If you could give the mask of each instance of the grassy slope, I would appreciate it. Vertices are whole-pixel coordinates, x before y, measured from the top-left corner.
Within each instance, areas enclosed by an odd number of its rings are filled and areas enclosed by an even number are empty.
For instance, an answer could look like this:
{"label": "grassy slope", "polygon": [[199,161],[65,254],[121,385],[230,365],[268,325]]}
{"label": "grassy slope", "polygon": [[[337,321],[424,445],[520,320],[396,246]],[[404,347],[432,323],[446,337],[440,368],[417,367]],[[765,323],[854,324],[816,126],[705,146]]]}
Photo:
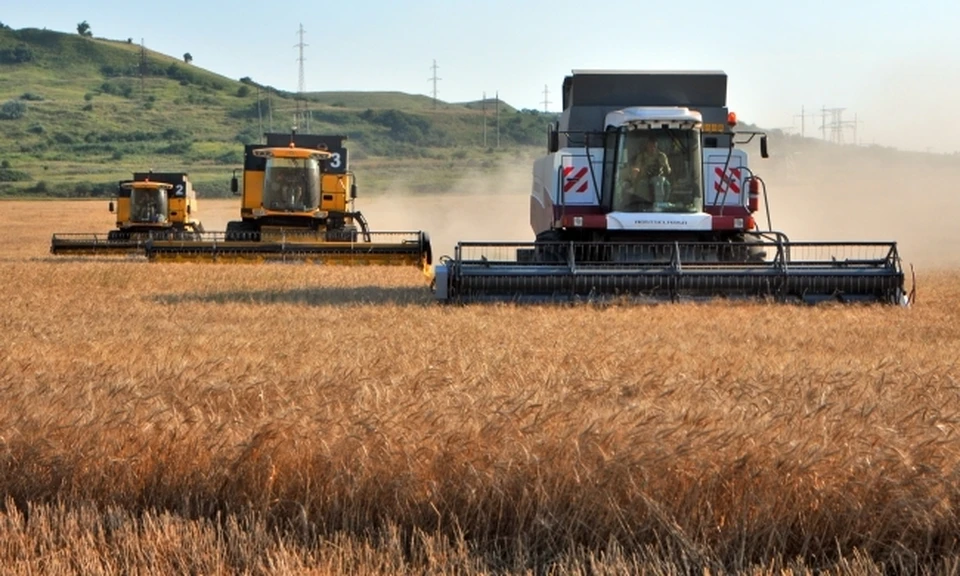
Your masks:
{"label": "grassy slope", "polygon": [[[109,183],[143,168],[188,170],[197,182],[217,183],[204,190],[224,192],[230,171],[240,163],[243,142],[257,141],[260,130],[287,131],[298,105],[292,96],[264,86],[258,108],[258,86],[228,78],[146,49],[148,75],[141,86],[138,70],[140,45],[36,29],[0,30],[0,50],[13,50],[20,45],[30,52],[29,62],[0,63],[0,102],[22,102],[27,108],[22,118],[0,120],[0,159],[31,178],[24,182],[0,184],[0,194],[22,193],[25,188],[37,189],[39,180],[51,192],[73,192],[78,182]],[[307,94],[313,119],[300,131],[347,134],[356,170],[372,170],[364,179],[373,188],[391,178],[390,170],[398,165],[408,171],[411,159],[424,160],[427,187],[441,188],[466,170],[491,168],[497,156],[515,154],[517,150],[539,148],[547,118],[537,113],[520,113],[504,103],[501,108],[501,140],[504,150],[484,150],[480,145],[483,113],[469,105],[441,103],[435,108],[429,97],[392,92],[331,92]],[[487,112],[491,135],[493,131],[493,115]]]}

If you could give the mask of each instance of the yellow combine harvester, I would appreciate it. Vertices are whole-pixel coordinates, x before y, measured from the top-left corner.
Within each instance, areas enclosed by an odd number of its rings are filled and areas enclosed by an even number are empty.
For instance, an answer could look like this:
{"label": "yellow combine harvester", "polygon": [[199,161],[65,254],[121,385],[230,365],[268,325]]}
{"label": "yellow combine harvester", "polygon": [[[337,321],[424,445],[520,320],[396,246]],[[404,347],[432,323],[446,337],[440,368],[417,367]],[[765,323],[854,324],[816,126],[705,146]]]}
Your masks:
{"label": "yellow combine harvester", "polygon": [[151,239],[197,239],[203,231],[202,225],[195,217],[197,210],[196,194],[186,173],[146,173],[134,173],[133,179],[119,182],[116,201],[109,201],[109,211],[116,214],[116,229],[105,233],[58,233],[53,235],[51,243],[51,253],[58,255],[99,255],[143,253],[146,242]]}
{"label": "yellow combine harvester", "polygon": [[[343,146],[344,136],[294,134],[266,134],[266,144],[252,144],[245,147],[241,209],[241,220],[228,222],[226,231],[204,233],[197,239],[149,241],[145,248],[148,258],[155,261],[247,262],[286,261],[332,264],[413,265],[429,271],[432,259],[429,237],[424,231],[371,232],[362,213],[352,209],[357,193],[355,176],[348,168],[347,149]],[[230,186],[236,195],[239,191],[239,184],[235,175]]]}

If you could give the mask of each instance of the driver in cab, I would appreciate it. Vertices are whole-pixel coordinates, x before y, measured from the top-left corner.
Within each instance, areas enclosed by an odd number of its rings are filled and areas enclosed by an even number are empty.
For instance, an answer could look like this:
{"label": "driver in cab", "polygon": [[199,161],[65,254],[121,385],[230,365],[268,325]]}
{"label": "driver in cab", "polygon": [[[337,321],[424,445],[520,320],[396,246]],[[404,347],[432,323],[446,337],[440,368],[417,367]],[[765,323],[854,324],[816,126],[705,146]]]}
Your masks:
{"label": "driver in cab", "polygon": [[651,179],[657,176],[667,176],[672,172],[666,154],[658,149],[656,137],[651,135],[644,138],[639,149],[632,155],[628,157],[626,179],[632,190],[632,195],[637,199],[643,202],[653,204],[656,200],[650,185]]}

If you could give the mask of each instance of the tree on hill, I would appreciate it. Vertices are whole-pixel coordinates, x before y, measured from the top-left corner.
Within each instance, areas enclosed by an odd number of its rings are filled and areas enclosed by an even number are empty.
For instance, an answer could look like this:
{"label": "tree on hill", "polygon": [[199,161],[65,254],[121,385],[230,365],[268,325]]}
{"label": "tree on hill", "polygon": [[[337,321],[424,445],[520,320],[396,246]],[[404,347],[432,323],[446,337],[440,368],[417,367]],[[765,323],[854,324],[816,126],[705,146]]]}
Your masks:
{"label": "tree on hill", "polygon": [[183,58],[184,62],[188,64],[192,62],[193,58],[191,54],[188,52],[183,55]]}
{"label": "tree on hill", "polygon": [[77,31],[79,35],[84,36],[88,36],[88,37],[92,36],[92,32],[90,26],[86,20],[85,20],[77,25]]}

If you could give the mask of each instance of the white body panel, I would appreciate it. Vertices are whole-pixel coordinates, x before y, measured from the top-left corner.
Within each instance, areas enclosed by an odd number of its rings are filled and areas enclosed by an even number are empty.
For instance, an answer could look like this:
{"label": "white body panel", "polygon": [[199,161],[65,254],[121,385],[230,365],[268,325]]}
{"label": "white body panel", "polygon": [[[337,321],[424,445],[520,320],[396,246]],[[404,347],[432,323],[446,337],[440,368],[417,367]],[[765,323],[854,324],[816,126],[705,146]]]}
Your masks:
{"label": "white body panel", "polygon": [[[734,149],[731,154],[728,149],[705,148],[703,152],[703,173],[705,193],[704,206],[748,206],[748,192],[745,185],[745,181],[750,175],[749,171],[744,169],[748,165],[746,151],[739,149]],[[726,164],[726,178],[723,177]]]}
{"label": "white body panel", "polygon": [[[547,199],[554,205],[579,206],[599,206],[599,187],[601,183],[603,148],[562,148],[555,153],[537,159],[534,164],[534,180],[532,193],[541,206],[547,206]],[[593,166],[590,170],[591,159]]]}
{"label": "white body panel", "polygon": [[607,214],[607,230],[655,230],[678,231],[686,230],[697,231],[708,231],[712,229],[713,219],[711,215],[703,212],[689,214],[655,213],[614,212]]}

